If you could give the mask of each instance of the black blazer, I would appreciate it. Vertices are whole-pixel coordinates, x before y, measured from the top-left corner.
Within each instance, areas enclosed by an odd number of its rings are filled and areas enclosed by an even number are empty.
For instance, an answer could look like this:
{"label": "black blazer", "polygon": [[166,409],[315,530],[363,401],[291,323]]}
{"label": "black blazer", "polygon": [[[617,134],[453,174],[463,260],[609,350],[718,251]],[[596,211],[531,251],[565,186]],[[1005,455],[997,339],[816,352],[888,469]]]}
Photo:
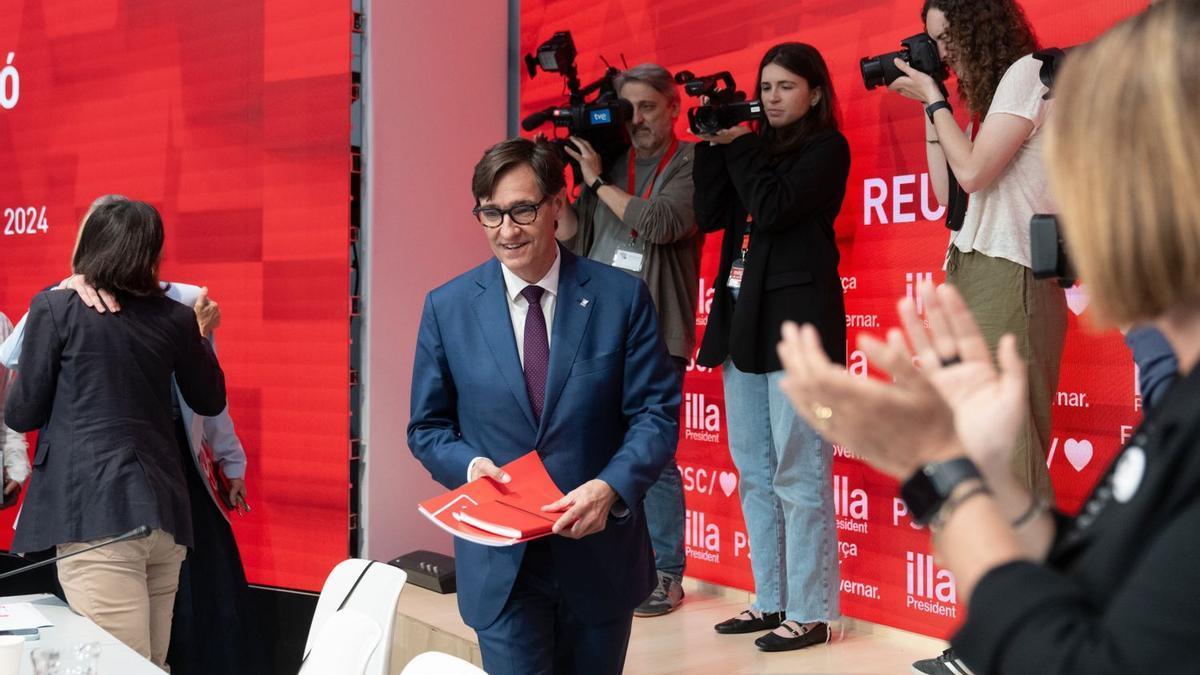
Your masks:
{"label": "black blazer", "polygon": [[[845,363],[845,314],[834,226],[844,198],[850,163],[849,145],[841,132],[830,130],[813,135],[796,153],[772,161],[757,134],[747,134],[726,145],[698,144],[695,153],[694,175],[695,189],[694,202],[698,226],[705,232],[724,231],[720,265],[710,314],[698,358],[700,364],[710,368],[721,365],[727,357],[743,372],[764,373],[782,369],[776,350],[784,320],[813,324],[820,332],[825,350],[833,360]],[[732,262],[739,257],[749,215],[752,220],[752,237],[737,303],[726,286]]]}
{"label": "black blazer", "polygon": [[1176,382],[1137,430],[1075,519],[1059,518],[1058,536],[1044,566],[1029,562],[1010,563],[990,571],[982,578],[971,597],[969,619],[952,641],[960,657],[976,672],[997,675],[1015,673],[1108,675],[1142,673],[1194,673],[1200,670],[1200,367]]}
{"label": "black blazer", "polygon": [[187,489],[173,422],[171,377],[173,373],[187,404],[200,415],[218,415],[225,407],[225,380],[208,340],[200,337],[193,310],[165,297],[141,298],[121,295],[121,312],[100,314],[85,306],[74,292],[51,290],[35,295],[28,315],[17,377],[6,403],[5,420],[11,428],[25,433],[41,428],[29,488],[18,523],[12,547],[15,552],[42,550],[61,543],[87,541],[121,533],[143,524],[170,532],[179,544],[192,545],[192,531]]}

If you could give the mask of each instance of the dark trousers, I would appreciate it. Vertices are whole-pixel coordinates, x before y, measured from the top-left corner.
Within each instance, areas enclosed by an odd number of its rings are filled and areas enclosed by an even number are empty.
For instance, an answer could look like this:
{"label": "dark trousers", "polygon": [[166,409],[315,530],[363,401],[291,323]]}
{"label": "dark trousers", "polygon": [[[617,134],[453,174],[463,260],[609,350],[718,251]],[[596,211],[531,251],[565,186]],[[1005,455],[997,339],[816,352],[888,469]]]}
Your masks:
{"label": "dark trousers", "polygon": [[489,627],[477,631],[485,671],[491,675],[616,675],[622,673],[632,625],[632,610],[624,617],[604,623],[582,623],[566,605],[555,579],[548,542],[541,540],[529,544],[509,599],[497,619]]}
{"label": "dark trousers", "polygon": [[211,499],[196,468],[181,424],[177,424],[177,433],[191,505],[195,548],[190,550],[181,568],[178,590],[176,596],[168,661],[173,675],[259,675],[270,672],[265,646],[258,629],[258,618],[231,527]]}

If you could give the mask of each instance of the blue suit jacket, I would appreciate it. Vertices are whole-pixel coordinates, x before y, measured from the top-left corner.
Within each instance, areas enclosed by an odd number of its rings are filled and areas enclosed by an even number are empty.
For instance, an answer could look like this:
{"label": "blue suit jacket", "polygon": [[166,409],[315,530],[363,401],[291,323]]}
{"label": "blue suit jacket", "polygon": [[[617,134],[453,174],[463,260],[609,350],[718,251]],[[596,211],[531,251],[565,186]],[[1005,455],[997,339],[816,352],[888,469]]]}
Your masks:
{"label": "blue suit jacket", "polygon": [[[408,442],[412,451],[438,482],[452,490],[464,484],[471,459],[484,455],[500,466],[536,448],[556,485],[565,493],[596,477],[608,483],[629,508],[628,516],[610,517],[604,531],[576,540],[552,535],[550,543],[556,579],[569,606],[581,621],[603,622],[627,615],[649,594],[655,582],[653,557],[641,505],[644,494],[675,454],[680,387],[658,328],[655,310],[644,282],[621,271],[574,255],[560,247],[561,263],[544,409],[540,424],[535,424],[510,319],[500,264],[495,258],[429,293],[424,304],[414,362]],[[464,620],[474,628],[485,628],[495,620],[508,598],[524,554],[524,544],[496,549],[455,539],[459,605]]]}

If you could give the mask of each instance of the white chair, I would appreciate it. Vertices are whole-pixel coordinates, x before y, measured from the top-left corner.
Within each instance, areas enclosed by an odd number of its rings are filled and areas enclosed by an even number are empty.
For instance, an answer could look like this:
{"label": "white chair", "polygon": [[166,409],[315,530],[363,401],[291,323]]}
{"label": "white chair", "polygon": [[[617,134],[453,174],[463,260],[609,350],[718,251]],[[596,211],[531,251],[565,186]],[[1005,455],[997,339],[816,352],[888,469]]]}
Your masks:
{"label": "white chair", "polygon": [[486,675],[485,671],[466,661],[450,655],[438,652],[425,652],[412,659],[403,670],[400,675]]}
{"label": "white chair", "polygon": [[299,672],[305,675],[388,675],[395,620],[397,601],[406,579],[406,573],[391,565],[359,559],[348,559],[338,564],[328,576],[321,591],[306,643],[305,660]]}

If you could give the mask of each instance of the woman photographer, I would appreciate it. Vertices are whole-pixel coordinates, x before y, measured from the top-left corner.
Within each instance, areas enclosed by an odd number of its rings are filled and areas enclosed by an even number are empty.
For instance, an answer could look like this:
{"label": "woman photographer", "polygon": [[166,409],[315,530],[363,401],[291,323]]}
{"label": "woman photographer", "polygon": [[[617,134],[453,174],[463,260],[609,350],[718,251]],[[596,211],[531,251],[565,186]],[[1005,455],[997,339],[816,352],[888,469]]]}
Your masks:
{"label": "woman photographer", "polygon": [[810,322],[823,328],[828,357],[843,362],[845,318],[833,224],[843,201],[850,160],[848,143],[838,130],[835,95],[826,65],[818,50],[806,44],[786,43],[770,48],[759,64],[758,93],[767,117],[754,131],[742,125],[703,137],[694,157],[695,207],[698,225],[705,232],[724,231],[724,241],[709,321],[697,359],[703,366],[723,368],[730,452],[740,475],[739,489],[749,540],[757,600],[750,609],[714,627],[725,634],[773,631],[758,638],[755,645],[766,652],[796,649],[829,641],[828,622],[839,617],[839,584],[831,478],[832,448],[791,410],[777,385],[783,374],[775,349],[784,320]]}
{"label": "woman photographer", "polygon": [[[58,555],[80,553],[58,563],[58,576],[70,605],[156,665],[164,666],[181,563],[193,539],[188,490],[172,423],[172,374],[186,403],[200,415],[217,415],[225,408],[225,380],[207,339],[200,336],[194,309],[166,297],[157,277],[163,242],[163,226],[157,210],[142,202],[122,200],[96,207],[81,230],[72,265],[90,286],[115,296],[121,308],[120,314],[95,312],[72,290],[47,290],[34,297],[27,317],[17,377],[5,405],[5,423],[19,432],[40,431],[31,480],[11,548],[17,552],[39,551],[56,545]],[[142,525],[148,533],[88,551]]]}
{"label": "woman photographer", "polygon": [[[1089,285],[1094,322],[1101,326],[1152,322],[1165,334],[1178,358],[1181,375],[1130,438],[1075,518],[1052,514],[1005,469],[1025,417],[1026,373],[1013,334],[1001,339],[997,373],[980,330],[952,286],[922,288],[928,329],[908,299],[899,304],[904,331],[891,330],[885,343],[865,336],[858,346],[895,381],[855,379],[825,356],[812,327],[786,326],[780,354],[789,374],[783,385],[798,411],[826,433],[898,478],[912,476],[901,490],[912,512],[931,523],[940,563],[954,573],[961,597],[969,598],[968,618],[951,642],[965,665],[978,674],[1194,673],[1200,650],[1200,538],[1200,285],[1200,109],[1200,48],[1200,2],[1164,1],[1070,54],[1055,91],[1059,109],[1049,128],[1048,167],[1068,244],[1080,276]],[[910,345],[921,365],[913,367]]]}
{"label": "woman photographer", "polygon": [[947,164],[970,200],[960,229],[952,235],[945,263],[946,281],[955,285],[973,312],[994,355],[999,336],[1010,332],[1018,337],[1018,347],[1029,368],[1029,414],[1025,432],[1018,441],[1013,468],[1021,480],[1045,500],[1054,500],[1044,452],[1050,440],[1051,406],[1056,390],[1067,321],[1065,292],[1054,281],[1033,279],[1031,269],[1030,218],[1036,213],[1054,213],[1042,162],[1042,127],[1049,111],[1048,90],[1040,76],[1042,63],[1031,54],[1038,48],[1032,28],[1016,0],[926,0],[921,13],[927,34],[936,41],[941,58],[957,76],[960,99],[966,106],[974,138],[960,129],[938,81],[898,60],[894,61],[905,74],[888,88],[922,104],[928,168],[939,202],[948,203]]}

